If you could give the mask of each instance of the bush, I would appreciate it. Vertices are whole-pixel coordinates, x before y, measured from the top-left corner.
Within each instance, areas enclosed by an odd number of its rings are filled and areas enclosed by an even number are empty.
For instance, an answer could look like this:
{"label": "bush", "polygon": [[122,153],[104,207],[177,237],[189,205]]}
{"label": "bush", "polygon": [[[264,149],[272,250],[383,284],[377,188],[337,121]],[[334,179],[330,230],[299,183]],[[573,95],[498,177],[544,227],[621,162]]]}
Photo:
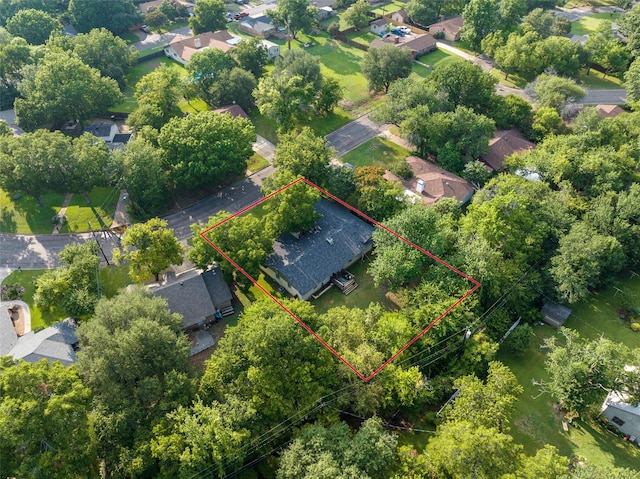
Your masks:
{"label": "bush", "polygon": [[405,179],[409,179],[413,177],[413,172],[411,166],[404,160],[397,162],[390,166],[390,171],[396,175],[400,177]]}
{"label": "bush", "polygon": [[8,285],[2,286],[1,291],[1,297],[2,301],[6,301],[17,300],[21,299],[25,292],[25,290],[23,286],[19,284],[12,284]]}
{"label": "bush", "polygon": [[631,328],[633,331],[640,332],[640,323],[636,322],[632,322],[631,324]]}
{"label": "bush", "polygon": [[340,29],[339,23],[335,22],[331,22],[328,26],[326,30],[328,34],[332,37],[334,37],[339,33]]}
{"label": "bush", "polygon": [[432,36],[436,39],[443,39],[445,38],[445,34],[444,31],[438,31]]}
{"label": "bush", "polygon": [[518,356],[523,356],[529,346],[530,340],[533,332],[531,326],[525,323],[523,323],[514,329],[506,340],[505,344],[511,354]]}

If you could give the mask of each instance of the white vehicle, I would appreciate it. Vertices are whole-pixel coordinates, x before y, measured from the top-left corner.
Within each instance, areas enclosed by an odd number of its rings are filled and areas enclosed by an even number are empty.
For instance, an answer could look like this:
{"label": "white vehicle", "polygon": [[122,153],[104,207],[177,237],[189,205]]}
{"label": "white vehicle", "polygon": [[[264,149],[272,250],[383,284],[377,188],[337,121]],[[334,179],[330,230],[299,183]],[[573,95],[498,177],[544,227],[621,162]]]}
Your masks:
{"label": "white vehicle", "polygon": [[412,32],[411,29],[405,26],[401,26],[397,29],[408,35],[413,33]]}

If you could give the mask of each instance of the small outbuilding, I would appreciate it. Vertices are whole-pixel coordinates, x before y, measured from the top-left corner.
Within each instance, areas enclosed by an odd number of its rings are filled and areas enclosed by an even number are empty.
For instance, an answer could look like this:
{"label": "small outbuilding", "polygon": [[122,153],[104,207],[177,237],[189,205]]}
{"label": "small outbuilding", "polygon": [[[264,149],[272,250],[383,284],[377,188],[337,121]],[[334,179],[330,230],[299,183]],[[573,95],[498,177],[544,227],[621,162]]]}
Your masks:
{"label": "small outbuilding", "polygon": [[607,419],[610,424],[628,437],[630,441],[640,445],[640,404],[633,404],[626,394],[616,391],[611,391],[607,396],[603,404],[601,413],[603,417]]}
{"label": "small outbuilding", "polygon": [[558,328],[562,327],[566,321],[571,314],[571,309],[563,305],[556,303],[548,302],[542,307],[541,311],[544,316],[543,319],[546,323]]}
{"label": "small outbuilding", "polygon": [[370,31],[375,34],[385,33],[387,31],[387,27],[389,23],[386,19],[380,18],[379,19],[373,20],[370,24]]}

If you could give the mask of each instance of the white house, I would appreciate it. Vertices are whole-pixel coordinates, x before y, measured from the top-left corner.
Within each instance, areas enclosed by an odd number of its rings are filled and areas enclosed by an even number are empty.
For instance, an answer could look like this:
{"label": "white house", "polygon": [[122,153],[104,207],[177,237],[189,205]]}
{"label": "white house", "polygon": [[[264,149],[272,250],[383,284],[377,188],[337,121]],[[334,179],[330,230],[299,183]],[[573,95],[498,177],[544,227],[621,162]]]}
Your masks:
{"label": "white house", "polygon": [[382,18],[375,20],[370,23],[370,29],[372,33],[378,34],[386,32],[388,23],[388,21]]}
{"label": "white house", "polygon": [[612,426],[616,428],[624,435],[629,436],[629,440],[640,445],[640,404],[630,404],[628,396],[625,394],[617,391],[613,391],[609,393],[602,406],[602,416],[606,418]]}
{"label": "white house", "polygon": [[265,39],[263,39],[260,43],[267,51],[269,60],[270,59],[272,59],[280,55],[280,45]]}

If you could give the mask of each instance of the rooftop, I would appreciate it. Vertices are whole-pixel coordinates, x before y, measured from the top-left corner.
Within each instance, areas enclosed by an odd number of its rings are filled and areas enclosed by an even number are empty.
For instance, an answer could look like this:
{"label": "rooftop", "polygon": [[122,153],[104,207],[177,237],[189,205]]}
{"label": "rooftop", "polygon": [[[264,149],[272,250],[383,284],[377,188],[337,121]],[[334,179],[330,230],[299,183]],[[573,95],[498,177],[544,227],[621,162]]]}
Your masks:
{"label": "rooftop", "polygon": [[239,105],[230,105],[212,110],[216,113],[220,113],[222,114],[227,113],[234,117],[241,117],[247,119],[249,119],[248,115],[244,111]]}
{"label": "rooftop", "polygon": [[[409,179],[403,179],[394,174],[389,171],[385,171],[385,179],[398,182],[402,184],[406,190],[420,196],[423,203],[427,205],[433,204],[442,198],[449,197],[456,198],[459,202],[464,202],[469,199],[474,190],[470,183],[458,176],[439,167],[431,162],[415,156],[410,156],[405,160],[411,167],[414,176]],[[418,184],[421,180],[424,188],[423,192],[418,194]]]}
{"label": "rooftop", "polygon": [[[74,345],[79,343],[75,333],[77,326],[73,319],[68,318],[36,333],[32,331],[18,338],[12,349],[7,354],[12,356],[17,359],[22,359],[28,362],[34,363],[41,359],[45,358],[51,361],[59,361],[66,366],[76,362],[76,357],[74,349]],[[0,318],[0,322],[4,322],[4,318]]]}
{"label": "rooftop", "polygon": [[535,144],[528,140],[516,129],[499,130],[494,133],[494,137],[489,142],[489,147],[488,152],[481,156],[482,161],[488,165],[493,170],[498,171],[503,168],[504,159],[511,155],[535,148]]}
{"label": "rooftop", "polygon": [[176,52],[179,57],[188,62],[194,54],[208,48],[216,48],[221,50],[226,53],[237,44],[240,38],[224,30],[213,32],[207,32],[191,37],[177,36],[171,41],[170,46]]}
{"label": "rooftop", "polygon": [[304,296],[322,286],[322,282],[345,267],[348,263],[368,249],[371,244],[374,227],[342,206],[323,198],[316,203],[315,210],[321,215],[314,228],[298,239],[289,233],[280,236],[274,243],[274,252],[267,257],[265,264],[280,274]]}

